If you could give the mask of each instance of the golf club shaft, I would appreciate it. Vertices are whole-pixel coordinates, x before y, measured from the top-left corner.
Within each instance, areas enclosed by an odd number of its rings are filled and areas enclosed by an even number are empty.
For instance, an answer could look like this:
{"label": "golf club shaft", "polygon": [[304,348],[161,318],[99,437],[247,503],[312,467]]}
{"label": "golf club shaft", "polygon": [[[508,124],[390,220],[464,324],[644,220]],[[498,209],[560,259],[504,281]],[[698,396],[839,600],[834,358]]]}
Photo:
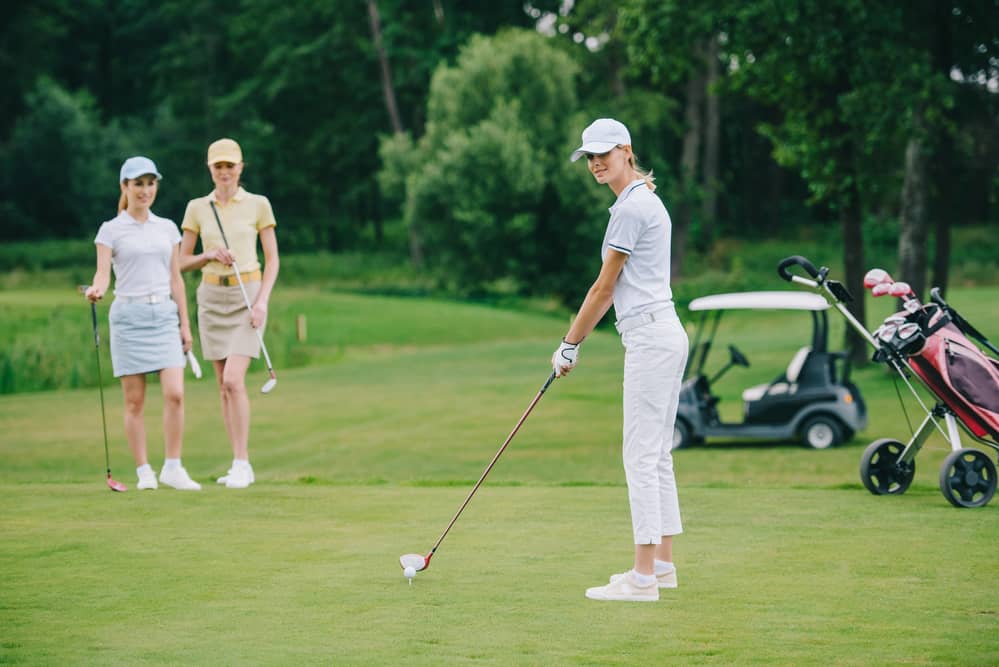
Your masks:
{"label": "golf club shaft", "polygon": [[[241,279],[238,266],[234,259],[233,264],[235,275],[247,308],[250,312],[252,317],[252,307],[243,283]],[[269,373],[273,377],[274,373],[270,359],[259,328],[253,327],[254,331],[258,338],[266,363]]]}
{"label": "golf club shaft", "polygon": [[477,490],[533,409],[555,378],[555,372],[553,371],[525,411],[503,444],[499,449],[461,505],[435,544],[427,558],[428,560],[434,554]]}
{"label": "golf club shaft", "polygon": [[[248,295],[243,284],[238,266],[234,258],[233,265],[238,285],[239,285],[245,304],[252,317],[252,306],[249,300]],[[260,343],[270,376],[274,379],[275,375],[262,335],[257,327],[253,327]],[[209,202],[211,208],[224,243],[227,249],[231,251],[219,216],[215,207],[214,202]]]}
{"label": "golf club shaft", "polygon": [[98,376],[98,381],[102,420],[107,476],[111,477],[109,458],[108,438],[107,433],[104,396],[103,395],[103,380],[100,361],[99,340],[99,332],[96,308],[96,304],[91,301],[91,309],[95,344],[95,348]]}

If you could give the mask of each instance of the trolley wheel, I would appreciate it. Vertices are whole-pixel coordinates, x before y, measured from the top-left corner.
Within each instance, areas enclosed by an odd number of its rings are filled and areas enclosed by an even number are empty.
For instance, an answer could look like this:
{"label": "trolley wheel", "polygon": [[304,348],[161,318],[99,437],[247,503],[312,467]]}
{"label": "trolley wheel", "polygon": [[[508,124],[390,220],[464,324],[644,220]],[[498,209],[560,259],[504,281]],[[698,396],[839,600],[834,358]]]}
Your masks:
{"label": "trolley wheel", "polygon": [[691,434],[691,428],[684,419],[677,418],[674,426],[673,439],[671,451],[683,448],[690,447],[693,443],[693,438]]}
{"label": "trolley wheel", "polygon": [[861,458],[860,475],[862,483],[873,495],[896,495],[903,494],[909,487],[914,477],[915,469],[915,462],[900,463],[899,459],[906,446],[899,441],[885,438],[874,441],[865,450]]}
{"label": "trolley wheel", "polygon": [[940,488],[945,498],[955,507],[980,507],[985,505],[992,499],[997,487],[997,468],[984,451],[970,448],[963,448],[952,452],[945,458],[940,475]]}
{"label": "trolley wheel", "polygon": [[801,430],[803,443],[814,449],[826,449],[839,445],[843,440],[843,430],[839,422],[834,418],[820,415],[810,418]]}

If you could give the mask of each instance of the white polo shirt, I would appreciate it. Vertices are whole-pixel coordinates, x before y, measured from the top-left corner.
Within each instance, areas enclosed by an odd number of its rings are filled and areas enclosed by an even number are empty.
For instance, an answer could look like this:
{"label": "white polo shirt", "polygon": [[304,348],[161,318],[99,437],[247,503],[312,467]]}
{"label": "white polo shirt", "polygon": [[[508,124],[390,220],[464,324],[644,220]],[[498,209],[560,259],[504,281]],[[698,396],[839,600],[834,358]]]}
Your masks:
{"label": "white polo shirt", "polygon": [[140,224],[126,212],[122,211],[117,217],[102,224],[95,239],[95,243],[112,248],[112,266],[115,277],[114,295],[118,296],[135,297],[153,294],[165,295],[170,293],[170,265],[173,248],[181,242],[180,232],[173,221],[157,216],[151,212],[147,221]]}
{"label": "white polo shirt", "polygon": [[637,314],[655,312],[671,304],[670,270],[671,220],[660,198],[648,188],[644,180],[635,180],[626,187],[609,210],[611,215],[602,245],[601,256],[605,260],[609,249],[630,255],[614,287],[614,303],[616,319],[620,320]]}

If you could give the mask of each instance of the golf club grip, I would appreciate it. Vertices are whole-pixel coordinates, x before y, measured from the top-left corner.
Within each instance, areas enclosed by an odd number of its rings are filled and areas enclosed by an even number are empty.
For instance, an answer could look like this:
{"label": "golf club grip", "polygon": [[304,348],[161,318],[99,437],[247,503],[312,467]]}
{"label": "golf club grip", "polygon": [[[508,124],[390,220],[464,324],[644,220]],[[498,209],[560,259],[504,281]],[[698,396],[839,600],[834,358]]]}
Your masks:
{"label": "golf club grip", "polygon": [[91,310],[93,330],[94,332],[95,346],[99,348],[99,332],[97,315],[96,308],[96,303],[91,302]]}
{"label": "golf club grip", "polygon": [[813,278],[818,278],[819,272],[816,268],[806,257],[795,255],[783,259],[779,264],[777,270],[779,276],[786,281],[792,282],[792,274],[787,270],[789,266],[796,265],[800,266]]}
{"label": "golf club grip", "polygon": [[543,394],[549,387],[556,378],[556,372],[553,370],[539,392],[539,394]]}

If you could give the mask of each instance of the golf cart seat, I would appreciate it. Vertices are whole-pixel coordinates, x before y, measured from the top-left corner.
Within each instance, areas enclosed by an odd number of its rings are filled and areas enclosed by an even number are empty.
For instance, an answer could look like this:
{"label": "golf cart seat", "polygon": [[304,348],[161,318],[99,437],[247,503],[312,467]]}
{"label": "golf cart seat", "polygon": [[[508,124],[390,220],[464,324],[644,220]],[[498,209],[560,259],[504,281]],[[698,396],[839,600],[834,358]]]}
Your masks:
{"label": "golf cart seat", "polygon": [[742,392],[742,400],[747,403],[757,401],[768,395],[792,394],[796,391],[799,377],[812,350],[811,346],[806,346],[799,349],[792,358],[784,374],[773,381],[748,388]]}

